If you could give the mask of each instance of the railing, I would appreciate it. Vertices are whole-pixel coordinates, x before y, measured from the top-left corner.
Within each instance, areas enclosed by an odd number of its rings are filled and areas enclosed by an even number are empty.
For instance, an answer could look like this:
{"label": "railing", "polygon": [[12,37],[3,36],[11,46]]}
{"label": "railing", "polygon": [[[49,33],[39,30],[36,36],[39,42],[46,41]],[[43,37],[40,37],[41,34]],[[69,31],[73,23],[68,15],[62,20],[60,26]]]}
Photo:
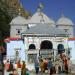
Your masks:
{"label": "railing", "polygon": [[40,48],[39,53],[40,58],[50,58],[54,60],[54,49],[41,49]]}
{"label": "railing", "polygon": [[52,54],[54,51],[54,49],[41,49],[39,50],[40,54]]}

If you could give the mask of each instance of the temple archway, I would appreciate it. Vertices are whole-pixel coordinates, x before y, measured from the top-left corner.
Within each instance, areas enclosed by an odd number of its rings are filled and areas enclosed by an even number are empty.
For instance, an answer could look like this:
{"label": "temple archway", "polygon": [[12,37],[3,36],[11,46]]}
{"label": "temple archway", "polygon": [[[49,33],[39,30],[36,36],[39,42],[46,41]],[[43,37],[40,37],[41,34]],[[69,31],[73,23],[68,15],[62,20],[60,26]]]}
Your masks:
{"label": "temple archway", "polygon": [[58,44],[57,50],[58,48],[58,53],[61,53],[65,51],[64,46],[63,44]]}
{"label": "temple archway", "polygon": [[53,45],[51,41],[45,40],[46,41],[42,41],[40,47],[40,49],[53,49]]}
{"label": "temple archway", "polygon": [[29,47],[29,49],[36,49],[35,45],[34,44],[30,44]]}

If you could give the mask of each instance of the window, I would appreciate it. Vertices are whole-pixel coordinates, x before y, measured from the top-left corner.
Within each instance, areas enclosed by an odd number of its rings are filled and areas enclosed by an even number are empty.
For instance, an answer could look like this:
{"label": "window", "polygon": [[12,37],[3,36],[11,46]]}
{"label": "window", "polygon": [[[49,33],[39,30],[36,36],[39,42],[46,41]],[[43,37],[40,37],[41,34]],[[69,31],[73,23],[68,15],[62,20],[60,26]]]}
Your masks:
{"label": "window", "polygon": [[58,53],[60,53],[65,52],[64,45],[62,44],[58,44],[57,49],[58,49]]}
{"label": "window", "polygon": [[18,30],[18,34],[20,34],[20,30]]}
{"label": "window", "polygon": [[29,47],[29,49],[36,49],[35,45],[34,44],[30,44]]}
{"label": "window", "polygon": [[69,29],[64,29],[65,32],[69,31],[67,30]]}
{"label": "window", "polygon": [[19,35],[20,34],[22,29],[16,29],[17,31],[17,35]]}
{"label": "window", "polygon": [[58,25],[55,26],[58,27]]}

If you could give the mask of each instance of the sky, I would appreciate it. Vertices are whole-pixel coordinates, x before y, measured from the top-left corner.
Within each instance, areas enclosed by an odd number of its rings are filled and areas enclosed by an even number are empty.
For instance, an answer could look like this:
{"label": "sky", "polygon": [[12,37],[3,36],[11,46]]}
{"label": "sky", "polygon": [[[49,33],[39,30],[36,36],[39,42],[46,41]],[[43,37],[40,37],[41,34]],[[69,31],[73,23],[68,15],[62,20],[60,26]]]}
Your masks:
{"label": "sky", "polygon": [[56,22],[60,17],[63,12],[64,16],[65,16],[71,19],[72,19],[72,20],[75,24],[75,0],[20,0],[20,1],[25,9],[33,14],[36,12],[38,7],[40,3],[43,3],[44,5],[44,9],[41,11],[43,12],[50,18],[54,19]]}

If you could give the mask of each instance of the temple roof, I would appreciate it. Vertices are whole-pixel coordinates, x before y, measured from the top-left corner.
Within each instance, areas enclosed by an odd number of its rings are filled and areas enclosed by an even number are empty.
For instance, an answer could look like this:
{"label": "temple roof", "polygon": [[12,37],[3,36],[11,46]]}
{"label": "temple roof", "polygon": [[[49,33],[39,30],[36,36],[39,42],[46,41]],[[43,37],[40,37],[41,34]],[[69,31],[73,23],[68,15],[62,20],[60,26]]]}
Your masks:
{"label": "temple roof", "polygon": [[39,24],[26,30],[26,32],[22,33],[26,35],[28,34],[32,34],[32,35],[36,34],[36,35],[40,34],[43,35],[41,34],[46,35],[50,35],[48,36],[52,35],[50,36],[54,35],[52,36],[58,35],[60,35],[58,36],[69,34],[64,32],[66,31],[56,28],[56,27],[49,26],[51,25],[41,24]]}
{"label": "temple roof", "polygon": [[44,23],[55,24],[55,22],[51,19],[46,16],[43,12],[36,12],[32,17],[31,16],[30,23],[37,23],[35,24],[40,23]]}
{"label": "temple roof", "polygon": [[17,25],[24,24],[28,24],[28,20],[21,16],[18,16],[16,17],[12,20],[10,24],[13,25]]}
{"label": "temple roof", "polygon": [[71,20],[63,15],[63,16],[60,17],[56,23],[58,25],[74,25],[72,21],[73,20]]}

